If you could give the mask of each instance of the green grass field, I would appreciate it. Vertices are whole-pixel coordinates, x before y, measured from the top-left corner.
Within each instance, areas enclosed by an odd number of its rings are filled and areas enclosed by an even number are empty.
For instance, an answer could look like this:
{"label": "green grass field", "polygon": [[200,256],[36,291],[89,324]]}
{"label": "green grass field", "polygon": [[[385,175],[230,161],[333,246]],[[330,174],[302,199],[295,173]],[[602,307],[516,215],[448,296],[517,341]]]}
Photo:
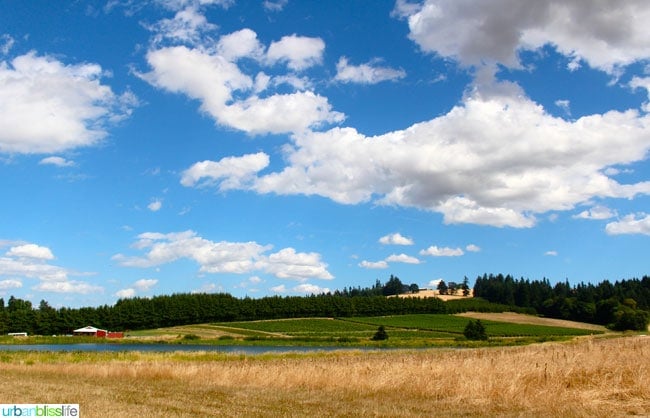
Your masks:
{"label": "green grass field", "polygon": [[[0,344],[51,344],[85,342],[209,344],[224,345],[331,345],[399,347],[500,345],[516,345],[548,340],[560,340],[578,336],[602,333],[598,331],[564,327],[500,322],[487,320],[483,321],[490,341],[484,344],[464,340],[463,330],[471,318],[441,314],[414,314],[376,317],[330,318],[308,318],[198,324],[148,330],[131,331],[127,333],[128,337],[122,340],[99,340],[86,337],[0,337]],[[379,342],[371,340],[379,326],[384,326],[389,338]]]}

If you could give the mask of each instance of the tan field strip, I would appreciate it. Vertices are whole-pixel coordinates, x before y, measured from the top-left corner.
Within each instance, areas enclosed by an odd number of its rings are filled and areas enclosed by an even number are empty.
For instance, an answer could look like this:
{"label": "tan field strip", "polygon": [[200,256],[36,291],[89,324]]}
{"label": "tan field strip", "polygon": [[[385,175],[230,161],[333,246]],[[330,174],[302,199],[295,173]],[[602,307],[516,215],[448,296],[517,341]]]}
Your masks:
{"label": "tan field strip", "polygon": [[210,416],[247,417],[366,417],[476,416],[611,417],[650,414],[650,337],[631,336],[614,338],[581,338],[569,343],[549,343],[518,347],[454,350],[450,349],[316,354],[251,356],[202,353],[0,353],[0,397],[3,403],[79,403],[83,417],[127,416],[150,417]]}
{"label": "tan field strip", "polygon": [[489,313],[468,312],[455,315],[476,319],[525,324],[539,325],[583,329],[607,332],[609,330],[605,327],[600,325],[584,323],[558,319],[538,317],[534,316],[510,312],[498,313]]}

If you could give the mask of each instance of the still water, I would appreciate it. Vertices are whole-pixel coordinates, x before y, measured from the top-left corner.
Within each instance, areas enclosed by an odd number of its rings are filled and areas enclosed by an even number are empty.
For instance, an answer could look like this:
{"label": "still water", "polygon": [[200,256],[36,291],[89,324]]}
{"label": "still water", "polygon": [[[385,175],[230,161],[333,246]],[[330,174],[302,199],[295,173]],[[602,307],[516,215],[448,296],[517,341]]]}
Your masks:
{"label": "still water", "polygon": [[323,351],[360,350],[378,350],[375,348],[369,348],[321,346],[221,346],[190,344],[177,345],[172,344],[90,344],[52,344],[30,345],[0,345],[0,351],[49,351],[53,352],[78,351],[112,352],[131,351],[155,352],[194,351],[251,354],[274,353],[307,353]]}

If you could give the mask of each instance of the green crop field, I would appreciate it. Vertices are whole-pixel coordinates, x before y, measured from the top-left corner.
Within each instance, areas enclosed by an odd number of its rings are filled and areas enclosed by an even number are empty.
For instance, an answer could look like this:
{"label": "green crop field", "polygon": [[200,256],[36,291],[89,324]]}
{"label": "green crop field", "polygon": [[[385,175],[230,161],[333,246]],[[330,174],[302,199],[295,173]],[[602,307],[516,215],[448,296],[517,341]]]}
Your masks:
{"label": "green crop field", "polygon": [[[455,334],[462,334],[470,319],[451,315],[439,314],[420,314],[418,315],[408,315],[377,317],[362,317],[349,319],[361,324],[369,324],[394,328],[401,328],[432,331]],[[491,321],[482,321],[486,328],[487,334],[492,337],[535,336],[569,336],[588,335],[601,332],[591,330],[537,325],[511,323]]]}

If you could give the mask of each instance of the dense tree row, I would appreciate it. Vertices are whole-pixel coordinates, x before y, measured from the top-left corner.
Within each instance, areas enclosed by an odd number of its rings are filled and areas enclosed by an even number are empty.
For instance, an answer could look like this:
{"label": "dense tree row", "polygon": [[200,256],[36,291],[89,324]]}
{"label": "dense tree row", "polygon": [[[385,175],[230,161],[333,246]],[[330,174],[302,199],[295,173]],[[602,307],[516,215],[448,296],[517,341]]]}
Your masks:
{"label": "dense tree row", "polygon": [[607,281],[595,285],[582,283],[573,287],[567,282],[561,282],[552,287],[547,279],[538,280],[518,279],[500,274],[478,277],[474,287],[474,298],[444,302],[436,298],[399,298],[385,296],[418,291],[416,287],[403,284],[397,277],[391,276],[385,285],[378,280],[372,288],[343,289],[332,294],[295,297],[236,298],[228,294],[178,294],[148,298],[122,299],[112,306],[55,309],[43,300],[36,309],[31,302],[12,297],[6,302],[0,297],[0,334],[11,332],[25,332],[43,335],[71,333],[74,329],[89,325],[114,331],[144,329],[210,322],[306,317],[337,317],[370,316],[424,313],[454,313],[468,311],[500,312],[507,310],[528,313],[539,313],[549,317],[604,324],[616,329],[646,329],[649,320],[650,300],[650,278],[617,281],[613,284]]}
{"label": "dense tree row", "polygon": [[606,280],[596,285],[581,283],[573,287],[567,281],[558,283],[552,286],[547,278],[541,280],[515,279],[509,275],[486,275],[477,277],[474,289],[474,296],[493,302],[533,309],[538,313],[549,317],[601,324],[617,330],[631,329],[636,330],[646,330],[650,317],[650,277],[645,276],[641,279],[620,280],[613,283]]}
{"label": "dense tree row", "polygon": [[0,298],[0,333],[15,332],[25,332],[43,335],[71,333],[74,329],[89,325],[110,330],[126,330],[147,329],[199,323],[302,317],[336,317],[369,316],[420,313],[446,313],[445,303],[435,298],[418,299],[375,296],[364,297],[360,296],[350,297],[337,296],[332,294],[303,297],[268,297],[257,299],[247,298],[239,299],[227,294],[176,294],[149,298],[121,299],[113,306],[73,309],[66,308],[54,309],[44,301],[34,310],[30,302],[11,297],[6,307]]}

